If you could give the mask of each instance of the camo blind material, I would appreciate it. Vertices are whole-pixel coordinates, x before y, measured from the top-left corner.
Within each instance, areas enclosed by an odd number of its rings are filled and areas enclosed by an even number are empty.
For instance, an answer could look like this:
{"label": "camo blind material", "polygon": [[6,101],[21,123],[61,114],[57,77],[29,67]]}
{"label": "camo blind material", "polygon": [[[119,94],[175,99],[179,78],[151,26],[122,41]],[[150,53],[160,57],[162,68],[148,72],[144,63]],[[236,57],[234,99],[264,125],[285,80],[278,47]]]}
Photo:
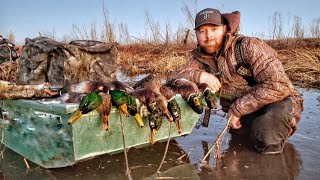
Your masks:
{"label": "camo blind material", "polygon": [[116,44],[107,44],[102,42],[96,41],[80,40],[76,40],[78,41],[73,41],[66,45],[63,45],[62,49],[67,59],[65,60],[64,65],[65,74],[64,72],[64,78],[67,84],[72,84],[80,82],[86,80],[90,80],[102,82],[109,82],[116,79],[115,73],[117,66],[116,64],[118,56],[118,52]]}
{"label": "camo blind material", "polygon": [[17,59],[18,57],[17,52],[18,48],[12,43],[8,40],[9,39],[3,38],[0,34],[0,64],[1,64],[7,61],[13,61]]}
{"label": "camo blind material", "polygon": [[20,56],[19,65],[19,84],[39,84],[44,82],[48,82],[53,85],[67,85],[77,83],[86,80],[91,80],[95,81],[108,82],[115,79],[116,63],[118,55],[116,44],[108,44],[97,41],[80,40],[67,43],[61,43],[45,37],[39,37],[34,39],[30,39],[26,38],[26,43]]}

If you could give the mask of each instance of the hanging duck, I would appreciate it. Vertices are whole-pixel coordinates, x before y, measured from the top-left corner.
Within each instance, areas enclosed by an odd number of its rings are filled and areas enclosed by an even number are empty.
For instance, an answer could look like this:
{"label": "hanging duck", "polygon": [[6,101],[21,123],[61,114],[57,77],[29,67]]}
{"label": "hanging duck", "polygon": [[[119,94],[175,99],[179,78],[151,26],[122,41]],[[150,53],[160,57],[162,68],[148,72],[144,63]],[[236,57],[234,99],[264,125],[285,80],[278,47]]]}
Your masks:
{"label": "hanging duck", "polygon": [[72,125],[84,114],[86,114],[94,110],[100,106],[102,101],[102,96],[101,96],[96,93],[87,93],[82,99],[77,110],[73,114],[68,120],[68,124],[71,125]]}
{"label": "hanging duck", "polygon": [[201,114],[203,111],[203,105],[200,100],[200,92],[196,84],[186,79],[173,79],[165,84],[173,88],[176,93],[181,95],[182,97],[196,113]]}
{"label": "hanging duck", "polygon": [[210,109],[217,109],[217,105],[218,97],[214,91],[205,83],[201,83],[197,85],[199,86],[198,87],[204,98],[207,105]]}
{"label": "hanging duck", "polygon": [[[163,115],[167,118],[169,122],[173,122],[173,118],[169,111],[167,107],[168,103],[165,97],[160,93],[161,81],[156,75],[152,74],[150,74],[136,83],[133,87],[135,90],[144,89],[146,89],[142,91],[149,91],[144,93],[149,94],[145,97],[147,98],[149,102],[146,104],[151,104],[156,103],[156,105],[161,111]],[[137,97],[137,93],[136,92],[136,96],[138,99],[142,99],[143,93],[141,97]]]}
{"label": "hanging duck", "polygon": [[139,127],[143,127],[144,125],[143,121],[140,115],[138,109],[137,111],[137,106],[135,98],[128,94],[122,90],[116,89],[112,90],[110,90],[111,100],[112,98],[112,104],[119,108],[127,117],[131,114],[135,119]]}
{"label": "hanging duck", "polygon": [[98,94],[93,92],[87,94],[82,98],[77,111],[68,119],[68,124],[72,125],[84,114],[86,114],[96,109],[100,113],[101,117],[102,127],[103,130],[109,130],[108,117],[109,116],[112,108],[111,97],[109,94],[104,93],[100,93]]}
{"label": "hanging duck", "polygon": [[182,132],[181,119],[181,110],[178,103],[177,102],[175,98],[176,95],[174,91],[171,87],[164,85],[162,85],[160,89],[161,94],[165,97],[168,102],[168,106],[167,106],[169,111],[172,116],[179,134]]}
{"label": "hanging duck", "polygon": [[157,104],[153,104],[149,106],[148,105],[148,109],[150,113],[149,117],[149,121],[150,133],[149,140],[150,144],[154,144],[155,143],[154,139],[156,134],[160,128],[162,124],[162,113],[160,109],[155,105]]}

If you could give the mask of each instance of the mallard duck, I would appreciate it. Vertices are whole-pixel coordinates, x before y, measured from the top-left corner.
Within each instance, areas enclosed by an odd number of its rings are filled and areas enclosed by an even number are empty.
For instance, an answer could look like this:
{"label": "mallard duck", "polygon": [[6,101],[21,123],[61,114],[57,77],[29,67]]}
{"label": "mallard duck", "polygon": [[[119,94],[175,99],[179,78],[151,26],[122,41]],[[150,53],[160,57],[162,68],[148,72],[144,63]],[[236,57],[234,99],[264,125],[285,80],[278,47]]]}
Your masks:
{"label": "mallard duck", "polygon": [[108,117],[110,114],[112,106],[111,100],[111,96],[109,94],[100,92],[99,94],[95,93],[91,92],[93,93],[89,93],[82,97],[78,109],[68,120],[68,124],[72,125],[84,114],[86,114],[96,109],[101,114],[102,128],[104,130],[108,130],[109,126],[108,121]]}
{"label": "mallard duck", "polygon": [[86,114],[94,110],[99,107],[102,101],[102,96],[97,94],[98,93],[87,93],[82,99],[77,110],[73,114],[68,120],[68,124],[72,125],[84,114]]}
{"label": "mallard duck", "polygon": [[149,117],[149,121],[150,133],[149,140],[150,144],[154,144],[155,143],[154,139],[156,134],[160,128],[162,124],[162,113],[160,109],[154,104],[153,104],[149,106],[148,105],[148,109],[150,113]]}
{"label": "mallard duck", "polygon": [[198,87],[200,91],[201,91],[204,98],[207,104],[207,106],[211,109],[217,109],[217,103],[218,97],[212,89],[205,83],[202,83],[198,84]]}
{"label": "mallard duck", "polygon": [[114,89],[115,90],[110,90],[109,94],[110,93],[113,105],[114,105],[120,109],[127,117],[130,115],[134,116],[135,119],[139,127],[143,127],[144,125],[143,121],[138,111],[136,101],[134,97],[128,94],[122,90]]}
{"label": "mallard duck", "polygon": [[161,85],[161,79],[155,75],[153,74],[149,74],[149,75],[140,80],[136,83],[135,84],[133,87],[133,89],[149,88],[155,91],[158,91],[159,92]]}
{"label": "mallard duck", "polygon": [[175,79],[170,81],[165,84],[173,88],[175,92],[181,95],[182,97],[196,113],[201,114],[203,111],[203,106],[199,98],[200,94],[199,90],[196,84],[186,79]]}
{"label": "mallard duck", "polygon": [[166,98],[168,102],[168,106],[167,106],[169,111],[172,116],[179,134],[182,132],[181,123],[181,110],[178,103],[177,102],[175,98],[176,95],[174,91],[171,87],[164,85],[162,85],[160,89],[161,94]]}
{"label": "mallard duck", "polygon": [[147,106],[151,104],[156,103],[156,106],[160,109],[162,113],[170,122],[174,120],[167,107],[168,103],[166,99],[160,92],[161,82],[160,78],[159,78],[153,74],[151,74],[136,83],[133,87],[136,90],[144,89],[139,92],[140,94],[138,97],[138,93],[135,93],[135,97],[139,99],[141,99],[142,103],[144,98]]}

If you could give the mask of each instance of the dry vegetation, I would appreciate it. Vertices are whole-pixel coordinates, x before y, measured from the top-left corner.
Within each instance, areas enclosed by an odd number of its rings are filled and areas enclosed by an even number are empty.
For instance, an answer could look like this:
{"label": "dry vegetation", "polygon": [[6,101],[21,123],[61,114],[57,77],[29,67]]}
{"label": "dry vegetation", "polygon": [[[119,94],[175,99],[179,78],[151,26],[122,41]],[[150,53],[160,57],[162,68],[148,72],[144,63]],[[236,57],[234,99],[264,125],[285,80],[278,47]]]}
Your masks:
{"label": "dry vegetation", "polygon": [[119,47],[119,55],[118,64],[120,65],[120,69],[128,75],[131,76],[135,76],[139,74],[143,74],[152,73],[164,76],[164,77],[168,75],[182,64],[186,63],[187,59],[189,58],[190,54],[189,52],[191,48],[186,48],[178,46],[173,46],[142,44],[137,44],[133,45],[123,46]]}
{"label": "dry vegetation", "polygon": [[320,88],[320,38],[305,38],[303,39],[289,39],[266,41],[266,42],[275,49],[277,50],[278,56],[284,67],[285,71],[291,80],[297,85],[302,87],[313,88]]}
{"label": "dry vegetation", "polygon": [[[177,24],[175,31],[168,22],[165,27],[161,27],[160,23],[147,11],[145,11],[146,31],[143,37],[134,37],[129,34],[128,26],[122,22],[118,24],[113,22],[109,17],[108,11],[103,2],[102,8],[103,16],[102,29],[98,29],[99,25],[94,23],[87,27],[80,27],[76,25],[72,25],[73,32],[69,35],[66,35],[60,40],[66,42],[81,39],[87,39],[98,40],[109,43],[117,42],[120,44],[118,63],[120,69],[128,76],[135,76],[141,74],[154,73],[164,77],[169,75],[173,71],[177,69],[180,65],[185,63],[190,56],[190,52],[195,46],[196,39],[192,30],[194,22],[194,18],[197,11],[197,0],[192,3],[184,4],[181,10],[185,14],[186,20]],[[269,45],[278,51],[279,58],[283,63],[285,71],[293,82],[303,87],[307,87],[320,88],[320,66],[320,18],[316,17],[308,26],[302,27],[302,18],[297,16],[289,17],[285,28],[284,17],[280,12],[275,12],[270,18],[268,24],[267,35],[263,34],[257,36],[263,39],[271,39],[266,41]],[[55,31],[39,34],[56,40]],[[15,38],[14,34],[10,31],[9,38],[13,43]]]}
{"label": "dry vegetation", "polygon": [[[139,44],[134,45],[120,46],[119,48],[120,54],[118,62],[121,70],[129,76],[135,76],[141,74],[153,73],[161,75],[164,77],[168,75],[173,71],[177,69],[180,65],[185,63],[190,56],[190,52],[194,46],[184,47],[176,45],[169,46],[161,45]],[[277,50],[279,59],[283,64],[285,71],[294,84],[304,87],[313,88],[320,88],[320,38],[309,39],[293,39],[273,40],[265,41],[272,47]]]}

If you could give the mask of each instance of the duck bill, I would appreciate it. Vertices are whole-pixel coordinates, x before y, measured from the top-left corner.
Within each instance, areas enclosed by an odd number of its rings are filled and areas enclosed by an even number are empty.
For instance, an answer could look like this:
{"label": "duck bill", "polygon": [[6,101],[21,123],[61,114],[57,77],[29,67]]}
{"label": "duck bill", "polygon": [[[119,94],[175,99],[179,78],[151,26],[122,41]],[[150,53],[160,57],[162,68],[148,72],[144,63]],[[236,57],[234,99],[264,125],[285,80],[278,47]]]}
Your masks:
{"label": "duck bill", "polygon": [[127,118],[128,116],[129,118],[129,113],[127,107],[127,106],[128,105],[124,104],[120,106],[120,108]]}
{"label": "duck bill", "polygon": [[179,119],[177,119],[173,122],[175,122],[176,128],[178,132],[178,134],[181,134],[182,130],[181,124],[181,120]]}
{"label": "duck bill", "polygon": [[155,136],[157,132],[155,129],[152,129],[151,132],[149,139],[150,144],[154,145],[153,144],[155,143],[154,138],[155,140]]}
{"label": "duck bill", "polygon": [[200,101],[198,97],[195,97],[193,100],[193,101],[196,106],[200,106]]}
{"label": "duck bill", "polygon": [[72,125],[82,116],[82,112],[79,110],[77,110],[68,120],[68,124],[71,125]]}
{"label": "duck bill", "polygon": [[138,126],[141,128],[144,126],[144,123],[139,113],[136,113],[134,117],[135,120]]}

